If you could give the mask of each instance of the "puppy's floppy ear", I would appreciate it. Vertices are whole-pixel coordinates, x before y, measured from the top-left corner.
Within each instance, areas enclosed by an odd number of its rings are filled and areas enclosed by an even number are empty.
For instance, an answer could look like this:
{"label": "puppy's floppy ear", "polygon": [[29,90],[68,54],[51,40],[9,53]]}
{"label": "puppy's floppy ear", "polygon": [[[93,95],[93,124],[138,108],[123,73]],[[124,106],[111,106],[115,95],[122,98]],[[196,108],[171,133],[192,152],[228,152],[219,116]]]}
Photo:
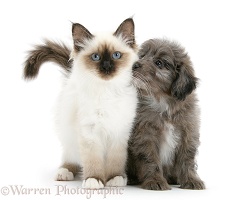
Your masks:
{"label": "puppy's floppy ear", "polygon": [[186,96],[192,93],[193,90],[196,89],[198,79],[194,76],[193,67],[192,69],[191,64],[187,64],[183,63],[179,65],[177,65],[177,67],[178,71],[177,76],[173,83],[172,82],[171,92],[172,96],[173,96],[179,100],[185,100]]}

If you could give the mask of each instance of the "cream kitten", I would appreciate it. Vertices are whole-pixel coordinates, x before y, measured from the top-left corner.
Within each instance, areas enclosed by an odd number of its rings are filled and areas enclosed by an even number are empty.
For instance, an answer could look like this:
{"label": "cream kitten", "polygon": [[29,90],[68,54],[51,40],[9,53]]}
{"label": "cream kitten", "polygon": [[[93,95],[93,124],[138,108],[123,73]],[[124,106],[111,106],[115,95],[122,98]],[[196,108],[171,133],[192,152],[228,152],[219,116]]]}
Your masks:
{"label": "cream kitten", "polygon": [[[74,44],[74,49],[71,55],[73,62],[69,76],[59,98],[57,113],[57,125],[59,138],[63,147],[63,163],[56,176],[56,180],[73,180],[75,175],[82,169],[83,173],[83,181],[82,186],[85,188],[97,189],[106,186],[125,186],[127,182],[125,171],[127,156],[127,146],[136,113],[137,101],[137,93],[135,88],[132,84],[132,65],[138,59],[134,33],[134,24],[133,19],[129,18],[122,22],[113,34],[102,34],[92,35],[86,28],[80,24],[75,23],[72,27],[72,32]],[[34,78],[37,74],[39,68],[35,69],[32,65],[27,65],[24,72],[25,78]]]}

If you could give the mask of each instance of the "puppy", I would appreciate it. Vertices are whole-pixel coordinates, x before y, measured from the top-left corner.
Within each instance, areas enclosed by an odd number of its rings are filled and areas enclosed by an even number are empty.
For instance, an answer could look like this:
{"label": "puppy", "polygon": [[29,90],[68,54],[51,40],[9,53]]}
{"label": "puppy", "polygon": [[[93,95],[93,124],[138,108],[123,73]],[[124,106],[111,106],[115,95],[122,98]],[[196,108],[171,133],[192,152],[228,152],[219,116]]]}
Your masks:
{"label": "puppy", "polygon": [[139,91],[139,106],[134,129],[131,137],[129,141],[129,157],[127,169],[128,173],[129,184],[141,184],[142,188],[152,190],[166,190],[170,189],[169,184],[179,184],[181,188],[188,189],[204,189],[205,185],[196,172],[197,167],[195,158],[199,144],[199,110],[197,104],[197,99],[194,91],[196,88],[198,79],[195,77],[193,68],[189,57],[183,48],[177,43],[166,40],[154,39],[150,39],[142,44],[139,53],[139,61],[134,64],[133,69],[134,81]]}

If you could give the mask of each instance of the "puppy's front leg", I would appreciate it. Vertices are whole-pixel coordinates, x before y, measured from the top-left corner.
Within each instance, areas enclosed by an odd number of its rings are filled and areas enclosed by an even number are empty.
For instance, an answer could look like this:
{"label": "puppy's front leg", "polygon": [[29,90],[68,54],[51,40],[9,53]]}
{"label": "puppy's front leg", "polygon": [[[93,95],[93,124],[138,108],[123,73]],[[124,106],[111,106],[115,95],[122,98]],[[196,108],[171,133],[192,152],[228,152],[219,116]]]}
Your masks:
{"label": "puppy's front leg", "polygon": [[135,158],[137,174],[138,179],[142,184],[142,188],[150,190],[167,190],[171,189],[166,180],[163,176],[163,171],[160,159],[159,152],[159,138],[152,134],[152,133],[156,133],[156,130],[150,130],[154,128],[148,127],[147,131],[150,131],[144,134],[138,135],[138,132],[134,137],[136,138],[132,138],[134,142],[130,145],[130,149],[131,153]]}
{"label": "puppy's front leg", "polygon": [[188,134],[188,136],[186,137],[182,137],[184,138],[180,147],[177,156],[176,154],[175,172],[177,173],[178,181],[180,185],[180,188],[187,189],[193,189],[198,190],[205,189],[205,186],[203,181],[201,180],[196,171],[196,163],[195,158],[197,151],[197,150],[199,143],[199,138]]}

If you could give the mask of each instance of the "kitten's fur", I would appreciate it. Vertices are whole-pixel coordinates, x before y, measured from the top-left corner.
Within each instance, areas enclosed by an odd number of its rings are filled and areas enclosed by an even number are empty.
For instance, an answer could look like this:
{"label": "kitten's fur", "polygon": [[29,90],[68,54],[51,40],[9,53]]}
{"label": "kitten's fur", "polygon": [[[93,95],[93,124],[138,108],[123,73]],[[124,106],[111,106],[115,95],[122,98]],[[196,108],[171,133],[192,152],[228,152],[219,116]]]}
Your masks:
{"label": "kitten's fur", "polygon": [[192,65],[189,57],[185,51],[179,44],[166,40],[152,39],[142,43],[139,53],[140,60],[133,66],[135,80],[140,94],[139,101],[139,105],[134,129],[129,141],[128,170],[128,178],[130,184],[141,184],[144,189],[157,190],[165,190],[170,189],[169,184],[179,184],[181,188],[190,189],[205,189],[204,184],[196,173],[196,163],[195,158],[199,144],[199,110],[197,104],[197,99],[194,92],[197,82]]}
{"label": "kitten's fur", "polygon": [[[199,111],[196,103],[197,99],[194,92],[197,82],[189,56],[185,52],[184,48],[176,43],[166,40],[155,39],[146,41],[141,47],[139,54],[140,60],[134,66],[135,81],[139,91],[139,101],[140,101],[136,123],[129,145],[128,174],[129,180],[129,184],[136,184],[141,183],[144,189],[161,190],[170,189],[169,184],[180,184],[181,188],[196,189],[204,189],[205,186],[196,173],[196,163],[195,158],[199,144]],[[49,42],[41,46],[30,54],[26,62],[27,67],[31,62],[33,68],[40,61],[40,55],[47,56],[45,49],[51,49],[50,52],[55,52],[54,46]],[[60,64],[69,60],[69,56],[61,61],[62,56],[55,53],[52,60],[56,62],[62,67],[65,67]],[[155,63],[164,64],[158,67]],[[70,69],[69,63],[66,69]],[[59,50],[62,52],[65,48]],[[67,52],[68,56],[70,51]]]}
{"label": "kitten's fur", "polygon": [[39,51],[36,50],[31,52],[32,58],[26,64],[24,71],[25,78],[35,78],[43,61],[50,60],[58,63],[70,72],[66,84],[63,89],[58,102],[57,121],[58,135],[63,147],[63,164],[59,170],[56,180],[72,180],[82,167],[84,180],[83,185],[84,188],[102,188],[105,186],[125,186],[127,181],[125,171],[125,166],[127,158],[127,149],[128,141],[136,113],[137,101],[137,92],[135,88],[132,84],[132,65],[138,59],[134,35],[134,23],[132,19],[128,18],[120,25],[114,34],[104,34],[92,35],[85,27],[80,24],[73,24],[72,30],[74,45],[74,49],[71,55],[73,62],[73,66],[67,62],[70,53],[67,47],[48,42],[46,46],[38,47]]}
{"label": "kitten's fur", "polygon": [[29,52],[29,54],[28,58],[25,63],[24,72],[24,77],[27,79],[32,79],[36,77],[37,77],[40,68],[43,63],[50,61],[54,62],[64,69],[65,71],[65,75],[67,76],[71,70],[72,66],[72,60],[70,59],[71,49],[64,44],[62,42],[61,44],[51,41],[47,40],[46,39],[45,44],[35,46],[33,50]]}

